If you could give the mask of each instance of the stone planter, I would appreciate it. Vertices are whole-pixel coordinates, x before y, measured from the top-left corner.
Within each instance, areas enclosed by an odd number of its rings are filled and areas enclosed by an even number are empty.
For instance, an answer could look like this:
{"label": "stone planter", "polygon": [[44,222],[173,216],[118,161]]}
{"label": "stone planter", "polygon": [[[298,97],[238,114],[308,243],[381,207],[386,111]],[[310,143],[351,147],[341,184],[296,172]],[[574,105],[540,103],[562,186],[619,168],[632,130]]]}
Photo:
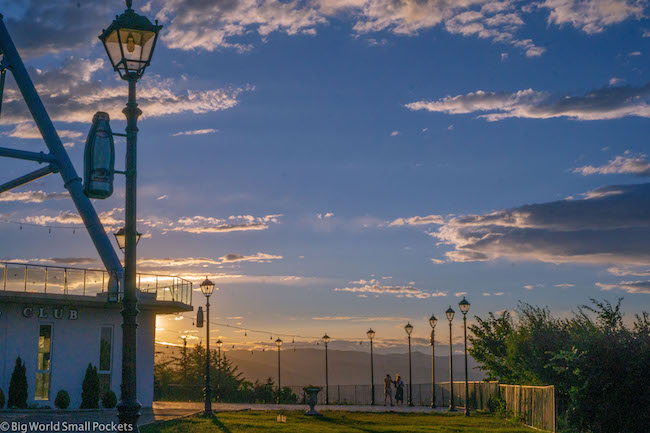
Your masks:
{"label": "stone planter", "polygon": [[318,401],[318,394],[322,388],[320,387],[315,387],[309,386],[302,388],[306,395],[306,402],[309,406],[309,410],[304,414],[311,416],[319,416],[320,414],[316,411],[314,407],[315,407]]}

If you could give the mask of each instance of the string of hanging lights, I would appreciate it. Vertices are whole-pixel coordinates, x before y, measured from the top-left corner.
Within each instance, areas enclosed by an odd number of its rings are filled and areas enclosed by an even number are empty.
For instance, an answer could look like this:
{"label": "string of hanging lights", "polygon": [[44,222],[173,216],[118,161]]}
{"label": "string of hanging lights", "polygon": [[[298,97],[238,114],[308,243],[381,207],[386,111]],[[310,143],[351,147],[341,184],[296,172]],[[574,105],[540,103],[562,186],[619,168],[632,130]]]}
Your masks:
{"label": "string of hanging lights", "polygon": [[85,228],[84,226],[62,225],[45,225],[41,224],[31,223],[20,221],[16,221],[4,219],[0,219],[0,223],[11,224],[19,226],[19,230],[23,231],[23,227],[31,227],[44,229],[48,229],[48,232],[51,233],[53,229],[56,230],[72,230],[73,234],[76,234],[76,230],[79,230]]}

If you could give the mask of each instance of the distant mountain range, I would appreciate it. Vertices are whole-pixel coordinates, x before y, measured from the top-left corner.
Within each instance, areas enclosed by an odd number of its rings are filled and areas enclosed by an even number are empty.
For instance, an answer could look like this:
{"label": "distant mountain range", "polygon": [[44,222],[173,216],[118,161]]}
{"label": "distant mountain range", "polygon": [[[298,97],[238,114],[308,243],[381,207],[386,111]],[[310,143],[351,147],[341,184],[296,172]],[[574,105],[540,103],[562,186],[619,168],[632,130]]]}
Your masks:
{"label": "distant mountain range", "polygon": [[[281,352],[282,385],[323,385],[325,381],[325,358],[324,349],[288,349]],[[332,350],[328,349],[329,381],[330,385],[342,385],[365,384],[370,383],[370,352]],[[262,381],[270,377],[277,380],[277,350],[260,351],[236,350],[222,351],[239,369],[246,379],[253,382],[258,379]],[[388,373],[394,378],[396,374],[402,375],[404,381],[408,383],[408,353],[395,353],[391,354],[374,354],[375,383],[380,384],[384,376]],[[431,356],[421,352],[412,352],[413,383],[429,383],[431,379]],[[435,363],[436,382],[449,380],[449,356],[436,356]],[[464,380],[464,356],[455,354],[453,358],[454,372],[454,381]],[[485,376],[477,367],[477,362],[469,356],[469,380],[482,380]],[[156,345],[157,356],[169,356],[178,354],[179,347]],[[444,353],[442,347],[439,353]]]}

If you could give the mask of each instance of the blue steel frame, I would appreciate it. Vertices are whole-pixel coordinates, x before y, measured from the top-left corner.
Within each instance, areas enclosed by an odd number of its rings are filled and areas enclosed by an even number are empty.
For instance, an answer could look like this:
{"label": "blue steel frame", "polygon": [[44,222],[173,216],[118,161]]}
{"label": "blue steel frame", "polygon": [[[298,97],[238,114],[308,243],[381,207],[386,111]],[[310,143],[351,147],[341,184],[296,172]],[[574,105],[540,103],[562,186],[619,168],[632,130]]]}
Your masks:
{"label": "blue steel frame", "polygon": [[50,153],[46,154],[5,148],[0,148],[0,156],[27,160],[50,164],[47,166],[0,186],[0,193],[47,175],[51,173],[59,172],[68,191],[76,207],[106,269],[110,273],[109,292],[119,292],[124,278],[124,271],[120,261],[89,198],[83,194],[81,178],[77,174],[75,169],[38,94],[4,23],[2,15],[0,13],[0,52],[3,56],[2,65],[12,72],[15,80]]}

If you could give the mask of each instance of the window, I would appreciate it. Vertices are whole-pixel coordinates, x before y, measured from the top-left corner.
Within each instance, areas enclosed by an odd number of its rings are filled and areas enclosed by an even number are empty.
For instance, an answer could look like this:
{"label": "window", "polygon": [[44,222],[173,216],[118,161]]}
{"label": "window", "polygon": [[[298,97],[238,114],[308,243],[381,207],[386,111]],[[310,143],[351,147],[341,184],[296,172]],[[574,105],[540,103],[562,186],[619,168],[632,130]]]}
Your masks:
{"label": "window", "polygon": [[39,339],[38,344],[38,356],[36,377],[35,400],[49,400],[50,377],[51,359],[51,345],[52,325],[40,325]]}
{"label": "window", "polygon": [[100,341],[99,364],[98,372],[100,383],[100,392],[103,393],[111,389],[111,375],[112,353],[112,332],[113,328],[109,326],[104,326],[100,328]]}

